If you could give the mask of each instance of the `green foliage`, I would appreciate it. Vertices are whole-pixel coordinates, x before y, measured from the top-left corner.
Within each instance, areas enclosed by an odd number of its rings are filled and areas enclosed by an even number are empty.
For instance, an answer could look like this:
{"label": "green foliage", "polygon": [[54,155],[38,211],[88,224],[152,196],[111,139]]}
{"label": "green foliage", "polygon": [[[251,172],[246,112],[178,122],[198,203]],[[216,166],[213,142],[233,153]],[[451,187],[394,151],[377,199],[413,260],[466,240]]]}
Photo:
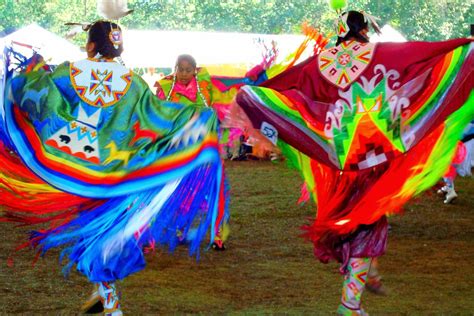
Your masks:
{"label": "green foliage", "polygon": [[[309,21],[327,33],[331,31],[336,14],[328,5],[327,0],[302,1],[270,0],[217,1],[207,0],[129,0],[129,7],[135,9],[134,13],[120,21],[122,25],[131,29],[150,29],[270,33],[299,33],[302,21]],[[469,24],[473,22],[474,10],[469,1],[455,0],[388,0],[384,1],[368,0],[349,0],[347,9],[365,10],[381,18],[381,25],[388,23],[398,29],[410,40],[441,40],[469,36]],[[0,0],[0,32],[20,27],[34,22],[56,33],[65,35],[68,29],[63,23],[70,22],[90,22],[100,18],[96,12],[96,0]],[[342,0],[329,0],[334,5],[341,5]]]}

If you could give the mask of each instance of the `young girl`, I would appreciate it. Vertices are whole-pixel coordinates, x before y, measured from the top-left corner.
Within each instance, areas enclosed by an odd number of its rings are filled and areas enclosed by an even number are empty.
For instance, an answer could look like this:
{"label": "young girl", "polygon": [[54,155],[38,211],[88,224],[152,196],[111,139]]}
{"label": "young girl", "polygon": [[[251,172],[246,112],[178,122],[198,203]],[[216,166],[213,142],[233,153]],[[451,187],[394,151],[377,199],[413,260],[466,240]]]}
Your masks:
{"label": "young girl", "polygon": [[33,232],[28,242],[42,254],[52,248],[64,247],[61,257],[68,258],[67,272],[73,265],[93,283],[97,285],[97,291],[85,307],[89,310],[98,307],[107,315],[122,315],[115,282],[143,269],[146,264],[143,251],[143,245],[163,245],[173,249],[180,242],[176,232],[194,230],[193,239],[189,240],[190,254],[198,253],[202,239],[214,240],[214,227],[218,227],[226,215],[222,164],[218,154],[217,131],[217,119],[213,111],[206,108],[159,101],[141,78],[119,63],[122,50],[122,34],[119,26],[112,22],[98,21],[93,24],[88,32],[87,59],[58,66],[52,74],[41,71],[23,74],[7,81],[7,90],[0,132],[0,190],[2,197],[0,208],[4,210],[3,219],[27,224],[50,223],[47,229]]}
{"label": "young girl", "polygon": [[[193,104],[205,107],[210,107],[215,110],[220,120],[223,118],[227,109],[233,100],[238,90],[238,86],[227,87],[223,85],[216,79],[212,79],[206,68],[198,67],[195,59],[190,55],[184,54],[177,57],[174,73],[155,83],[156,90],[156,94],[160,99],[189,105]],[[241,130],[234,128],[220,128],[221,157],[233,159],[238,157],[239,153]],[[220,85],[219,89],[216,85]]]}
{"label": "young girl", "polygon": [[213,104],[212,94],[217,92],[212,86],[210,75],[205,68],[198,68],[195,59],[190,55],[184,54],[179,56],[178,56],[175,67],[175,72],[171,75],[166,77],[155,83],[156,90],[156,94],[160,99],[189,105],[194,104],[205,107],[209,107]]}

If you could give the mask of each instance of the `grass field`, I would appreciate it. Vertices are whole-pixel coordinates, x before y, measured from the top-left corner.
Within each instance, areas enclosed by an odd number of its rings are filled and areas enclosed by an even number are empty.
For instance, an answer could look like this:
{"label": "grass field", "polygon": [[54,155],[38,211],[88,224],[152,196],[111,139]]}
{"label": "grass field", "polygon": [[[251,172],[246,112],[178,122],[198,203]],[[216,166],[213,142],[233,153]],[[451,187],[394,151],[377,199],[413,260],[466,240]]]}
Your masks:
{"label": "grass field", "polygon": [[[231,219],[231,234],[226,252],[203,251],[199,262],[187,256],[185,247],[170,255],[165,251],[149,255],[147,268],[118,284],[123,295],[122,304],[124,313],[128,315],[189,314],[251,314],[333,315],[339,302],[342,278],[337,272],[337,263],[325,265],[315,260],[312,253],[312,245],[299,238],[299,228],[314,212],[313,205],[297,206],[296,201],[299,195],[300,181],[294,170],[287,170],[283,163],[273,164],[266,162],[237,162],[228,164],[227,169],[232,186]],[[390,295],[382,297],[367,293],[363,299],[364,308],[373,315],[472,315],[474,311],[474,179],[458,179],[457,184],[459,199],[452,205],[445,206],[437,195],[428,193],[407,205],[405,216],[390,218],[392,228],[389,239],[388,253],[380,259],[380,268]],[[91,287],[85,278],[73,272],[67,280],[63,278],[58,261],[58,252],[51,252],[32,267],[33,253],[27,250],[15,254],[13,268],[7,266],[7,258],[26,230],[14,229],[12,224],[0,223],[0,314],[51,315],[74,315],[90,293]]]}

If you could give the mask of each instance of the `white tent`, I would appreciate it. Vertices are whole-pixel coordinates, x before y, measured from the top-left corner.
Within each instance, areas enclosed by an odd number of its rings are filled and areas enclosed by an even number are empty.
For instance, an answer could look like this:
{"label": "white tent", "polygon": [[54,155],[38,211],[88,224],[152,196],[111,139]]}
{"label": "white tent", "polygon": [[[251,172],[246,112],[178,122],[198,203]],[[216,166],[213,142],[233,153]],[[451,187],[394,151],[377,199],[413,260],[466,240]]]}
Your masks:
{"label": "white tent", "polygon": [[[0,39],[0,48],[2,52],[4,45],[8,45],[17,43],[33,47],[36,50],[43,56],[48,63],[55,64],[59,64],[68,60],[72,61],[81,59],[85,57],[85,53],[81,52],[80,48],[67,40],[55,34],[44,29],[36,24],[31,24]],[[16,45],[15,49],[21,53],[30,51],[27,49],[22,49],[20,45]]]}
{"label": "white tent", "polygon": [[[203,32],[175,31],[129,30],[124,30],[124,48],[123,59],[128,67],[135,68],[155,67],[172,68],[178,55],[185,53],[193,55],[199,64],[208,66],[215,65],[238,65],[245,68],[258,64],[262,59],[262,47],[257,43],[264,41],[268,47],[272,41],[276,41],[280,59],[294,51],[305,37],[301,35],[276,35],[241,33]],[[32,46],[40,52],[51,64],[58,64],[66,60],[78,60],[85,57],[85,53],[81,52],[80,48],[67,40],[34,24],[32,24],[0,39],[0,49],[4,50],[3,45],[16,42]],[[371,37],[371,42],[402,42],[407,40],[402,34],[389,25],[385,25],[382,29],[382,35],[375,35]]]}
{"label": "white tent", "polygon": [[[204,32],[174,31],[131,30],[124,30],[124,52],[122,57],[127,67],[134,68],[173,68],[175,62],[178,55],[186,53],[194,56],[200,66],[207,66],[213,74],[217,74],[226,67],[225,73],[235,70],[235,74],[241,74],[262,61],[263,47],[261,43],[265,43],[267,47],[271,47],[271,42],[275,40],[280,59],[285,57],[296,49],[305,37],[301,35],[276,35],[241,33]],[[73,61],[85,58],[86,54],[77,46],[65,39],[34,24],[32,24],[0,39],[0,48],[3,52],[3,45],[15,42],[31,46],[37,50],[50,64],[59,64],[67,60]],[[16,50],[23,54],[22,46],[15,46]],[[25,54],[28,49],[24,49]]]}
{"label": "white tent", "polygon": [[302,41],[304,37],[300,35],[274,35],[239,33],[205,32],[173,31],[160,31],[126,30],[124,34],[124,52],[122,56],[125,63],[130,67],[173,67],[178,55],[183,54],[191,54],[200,65],[243,65],[250,67],[261,62],[262,58],[262,47],[256,43],[263,40],[269,47],[271,41],[276,41],[280,57],[284,57],[289,53],[294,51]]}
{"label": "white tent", "polygon": [[391,26],[387,24],[381,28],[381,33],[380,35],[376,34],[370,37],[370,42],[376,43],[377,42],[406,42],[407,40],[400,32],[396,30]]}

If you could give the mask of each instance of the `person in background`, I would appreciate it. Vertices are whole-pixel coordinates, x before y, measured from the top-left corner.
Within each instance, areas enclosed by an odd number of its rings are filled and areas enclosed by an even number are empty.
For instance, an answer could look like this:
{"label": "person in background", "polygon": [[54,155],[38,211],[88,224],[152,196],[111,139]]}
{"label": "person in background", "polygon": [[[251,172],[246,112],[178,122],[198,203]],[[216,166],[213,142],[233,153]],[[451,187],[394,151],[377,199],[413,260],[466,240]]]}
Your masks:
{"label": "person in background", "polygon": [[445,185],[437,191],[438,194],[444,196],[444,203],[449,204],[453,202],[458,196],[455,190],[454,181],[456,177],[458,172],[458,168],[462,165],[467,156],[467,151],[466,147],[462,141],[460,141],[457,146],[456,152],[451,163],[448,170],[444,176],[443,175],[443,180]]}

